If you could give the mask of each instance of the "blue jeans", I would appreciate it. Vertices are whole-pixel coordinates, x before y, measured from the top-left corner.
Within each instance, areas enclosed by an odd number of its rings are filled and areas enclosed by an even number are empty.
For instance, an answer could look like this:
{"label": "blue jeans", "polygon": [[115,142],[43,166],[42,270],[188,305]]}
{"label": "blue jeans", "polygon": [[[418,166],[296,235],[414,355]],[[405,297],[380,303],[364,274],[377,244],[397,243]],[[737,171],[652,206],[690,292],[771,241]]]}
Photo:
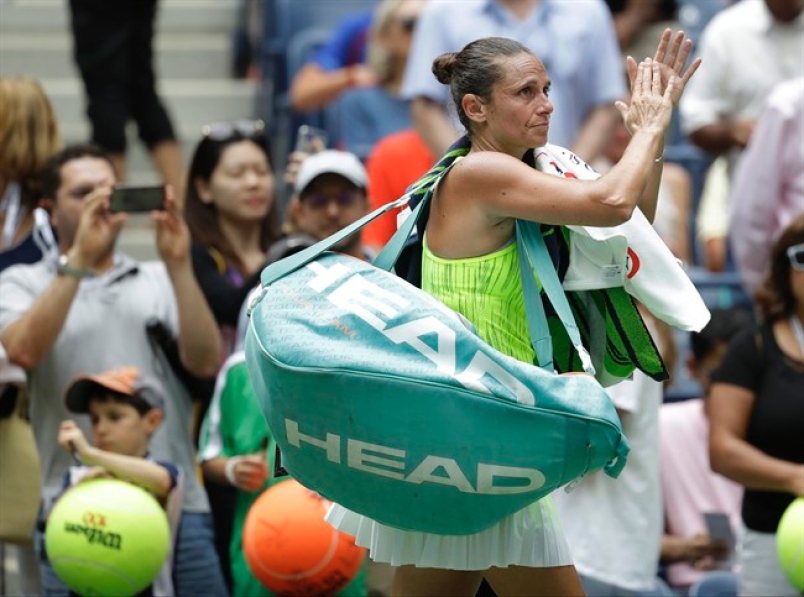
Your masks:
{"label": "blue jeans", "polygon": [[[228,597],[228,591],[224,582],[217,553],[214,546],[211,514],[182,512],[176,540],[173,567],[173,581],[175,594],[179,597],[207,596],[212,597]],[[56,574],[49,562],[44,547],[44,533],[38,529],[35,534],[36,550],[39,556],[42,593],[45,597],[69,597],[70,593],[69,589]]]}
{"label": "blue jeans", "polygon": [[587,597],[666,597],[673,594],[672,590],[657,577],[655,587],[649,591],[636,591],[609,584],[584,575],[580,575],[581,582]]}
{"label": "blue jeans", "polygon": [[48,559],[44,544],[44,525],[41,520],[42,514],[40,510],[40,518],[38,522],[34,537],[34,545],[39,561],[39,576],[42,595],[46,597],[69,597],[70,590],[55,573]]}
{"label": "blue jeans", "polygon": [[738,593],[738,578],[736,573],[729,571],[713,571],[705,574],[703,578],[691,586],[688,593],[689,597],[737,597]]}
{"label": "blue jeans", "polygon": [[194,513],[182,512],[179,525],[173,564],[173,577],[174,589],[178,597],[208,596],[213,597],[227,597],[229,593],[224,581],[219,559],[215,549],[212,517],[210,513]]}

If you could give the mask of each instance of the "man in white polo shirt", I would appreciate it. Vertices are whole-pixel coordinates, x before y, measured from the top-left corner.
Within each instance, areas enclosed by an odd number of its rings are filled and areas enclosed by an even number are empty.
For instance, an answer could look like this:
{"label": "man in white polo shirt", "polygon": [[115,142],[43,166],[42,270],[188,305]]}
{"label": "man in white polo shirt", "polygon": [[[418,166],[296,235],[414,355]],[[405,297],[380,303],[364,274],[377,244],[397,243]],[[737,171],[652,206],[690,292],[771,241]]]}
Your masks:
{"label": "man in white polo shirt", "polygon": [[[46,165],[43,180],[43,195],[51,207],[52,221],[58,235],[58,254],[48,255],[36,264],[11,266],[0,275],[0,339],[11,361],[27,371],[31,420],[40,454],[43,491],[43,508],[47,509],[72,461],[56,442],[60,420],[70,418],[64,406],[64,394],[73,377],[128,365],[162,381],[165,391],[165,422],[151,442],[152,457],[176,463],[187,479],[175,557],[175,585],[178,595],[221,595],[226,593],[213,543],[209,505],[195,473],[194,447],[190,433],[192,418],[192,398],[162,350],[150,340],[145,326],[157,322],[175,339],[180,366],[195,376],[213,376],[219,367],[221,347],[216,324],[195,279],[189,257],[190,235],[171,189],[166,191],[165,210],[154,213],[156,244],[162,262],[139,263],[114,249],[127,215],[109,210],[109,200],[116,177],[109,156],[93,146],[74,146],[55,155]],[[66,589],[43,559],[41,585],[46,595],[66,595]],[[86,434],[89,430],[88,417],[79,415],[76,420]]]}

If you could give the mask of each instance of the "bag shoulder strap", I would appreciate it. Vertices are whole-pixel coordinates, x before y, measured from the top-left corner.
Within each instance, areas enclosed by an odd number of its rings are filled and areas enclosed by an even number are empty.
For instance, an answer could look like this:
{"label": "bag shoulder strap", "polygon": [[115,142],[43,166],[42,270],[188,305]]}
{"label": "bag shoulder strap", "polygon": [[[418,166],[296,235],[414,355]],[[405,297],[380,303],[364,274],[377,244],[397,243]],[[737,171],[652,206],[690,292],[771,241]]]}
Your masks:
{"label": "bag shoulder strap", "polygon": [[262,286],[267,286],[317,258],[317,257],[353,234],[361,230],[376,219],[391,210],[406,206],[414,198],[422,197],[409,216],[403,222],[373,262],[374,266],[387,271],[393,268],[412,234],[413,230],[422,214],[427,208],[437,182],[447,173],[455,162],[435,168],[427,175],[418,181],[400,198],[382,206],[327,238],[295,254],[270,265],[264,269],[261,275]]}
{"label": "bag shoulder strap", "polygon": [[529,330],[533,347],[540,367],[550,370],[554,370],[552,342],[540,294],[534,278],[534,273],[538,278],[544,291],[566,330],[586,372],[594,376],[595,371],[590,354],[582,342],[580,332],[565,294],[537,223],[528,221],[517,220],[516,225],[517,240],[520,257],[520,269]]}
{"label": "bag shoulder strap", "polygon": [[[356,221],[330,236],[303,250],[288,257],[282,259],[266,267],[263,271],[260,278],[263,286],[269,285],[307,264],[345,239],[361,230],[377,218],[393,209],[407,205],[409,193],[401,198],[386,204]],[[400,233],[400,229],[388,243],[390,244]]]}

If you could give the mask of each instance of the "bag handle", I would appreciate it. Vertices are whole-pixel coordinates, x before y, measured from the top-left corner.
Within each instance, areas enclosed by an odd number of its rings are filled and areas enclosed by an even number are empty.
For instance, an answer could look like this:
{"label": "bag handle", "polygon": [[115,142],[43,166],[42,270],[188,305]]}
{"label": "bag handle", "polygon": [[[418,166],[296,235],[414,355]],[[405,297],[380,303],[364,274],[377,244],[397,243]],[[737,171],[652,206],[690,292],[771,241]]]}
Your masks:
{"label": "bag handle", "polygon": [[[406,206],[413,195],[432,182],[434,176],[441,178],[455,162],[452,163],[435,174],[418,181],[418,185],[408,189],[403,196],[380,207],[332,235],[297,253],[273,263],[264,269],[260,277],[262,286],[267,286],[314,260],[321,254],[363,228],[382,215],[393,209]],[[399,226],[396,232],[373,261],[374,266],[389,272],[396,263],[423,211],[433,193],[435,186],[428,190],[411,213]]]}
{"label": "bag handle", "polygon": [[542,287],[566,330],[572,343],[578,354],[585,372],[594,375],[595,371],[591,357],[581,340],[580,332],[552,261],[546,247],[541,231],[536,223],[527,221],[517,220],[516,229],[523,289],[528,325],[534,350],[539,366],[550,371],[554,370],[552,342],[541,297],[533,274],[537,275]]}
{"label": "bag handle", "polygon": [[397,230],[373,261],[374,266],[386,271],[390,271],[396,263],[402,251],[407,244],[423,212],[425,207],[429,202],[432,192],[428,192],[420,201],[404,221],[400,223]]}
{"label": "bag handle", "polygon": [[436,172],[423,178],[417,187],[408,190],[406,196],[409,197],[432,182],[434,177],[436,179],[407,218],[398,225],[397,231],[382,249],[373,262],[374,266],[389,272],[394,266],[413,233],[414,228],[418,223],[423,212],[436,190],[439,183],[451,168],[463,158],[459,155],[448,165],[435,168]]}

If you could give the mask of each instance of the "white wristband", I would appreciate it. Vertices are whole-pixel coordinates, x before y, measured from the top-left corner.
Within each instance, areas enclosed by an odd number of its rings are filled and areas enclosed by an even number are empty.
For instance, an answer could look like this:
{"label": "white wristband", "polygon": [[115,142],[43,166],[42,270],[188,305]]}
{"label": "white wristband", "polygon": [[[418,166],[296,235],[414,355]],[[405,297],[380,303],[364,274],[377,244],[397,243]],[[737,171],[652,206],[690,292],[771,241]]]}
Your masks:
{"label": "white wristband", "polygon": [[235,475],[235,467],[243,458],[236,456],[228,459],[225,465],[225,476],[228,482],[233,486],[237,486]]}

